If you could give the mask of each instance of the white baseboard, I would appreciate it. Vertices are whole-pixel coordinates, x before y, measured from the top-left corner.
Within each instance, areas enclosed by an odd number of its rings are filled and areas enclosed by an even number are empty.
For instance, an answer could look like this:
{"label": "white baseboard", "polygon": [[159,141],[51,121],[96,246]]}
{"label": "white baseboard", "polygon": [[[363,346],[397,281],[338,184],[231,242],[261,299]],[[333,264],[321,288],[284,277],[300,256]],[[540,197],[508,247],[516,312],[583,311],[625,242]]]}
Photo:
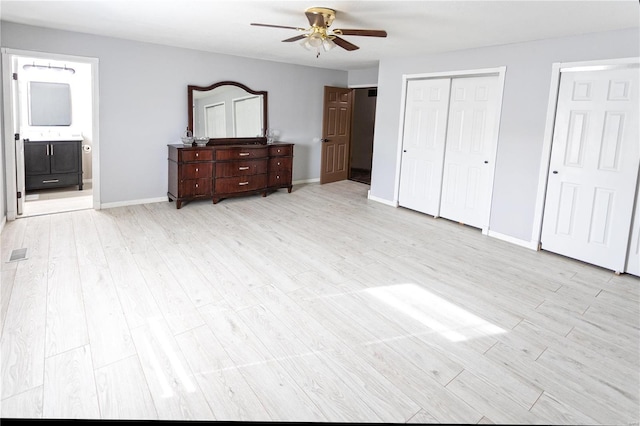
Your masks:
{"label": "white baseboard", "polygon": [[317,183],[321,180],[318,178],[315,178],[311,179],[297,180],[292,182],[293,185],[299,184],[312,183]]}
{"label": "white baseboard", "polygon": [[6,223],[6,215],[4,215],[0,221],[0,234],[4,228],[4,227]]}
{"label": "white baseboard", "polygon": [[92,178],[88,178],[88,179],[83,178],[83,183],[92,183]]}
{"label": "white baseboard", "polygon": [[396,209],[399,205],[397,201],[391,201],[377,197],[371,195],[370,190],[369,190],[367,194],[367,198],[370,200],[375,201],[389,206],[396,207]]}
{"label": "white baseboard", "polygon": [[489,230],[487,234],[490,237],[498,239],[507,242],[536,251],[538,250],[538,243],[519,239],[514,237]]}
{"label": "white baseboard", "polygon": [[146,204],[161,202],[168,202],[168,198],[166,196],[162,197],[154,198],[135,200],[130,200],[118,202],[102,203],[100,206],[101,209],[120,207],[133,205]]}

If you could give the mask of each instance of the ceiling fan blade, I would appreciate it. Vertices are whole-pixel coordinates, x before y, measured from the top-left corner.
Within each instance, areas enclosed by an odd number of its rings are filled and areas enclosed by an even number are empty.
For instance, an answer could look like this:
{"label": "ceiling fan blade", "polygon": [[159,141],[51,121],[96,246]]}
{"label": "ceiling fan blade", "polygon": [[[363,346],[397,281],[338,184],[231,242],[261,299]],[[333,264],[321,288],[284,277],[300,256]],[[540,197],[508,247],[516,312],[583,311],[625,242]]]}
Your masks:
{"label": "ceiling fan blade", "polygon": [[266,24],[256,23],[252,23],[249,25],[255,26],[270,27],[275,28],[292,29],[300,31],[304,31],[307,29],[297,27],[287,26],[276,25]]}
{"label": "ceiling fan blade", "polygon": [[326,26],[324,16],[321,14],[307,11],[305,14],[307,17],[311,26],[314,27],[324,27]]}
{"label": "ceiling fan blade", "polygon": [[284,42],[292,42],[300,40],[306,37],[306,35],[300,35],[293,37],[292,37],[281,41]]}
{"label": "ceiling fan blade", "polygon": [[337,34],[344,35],[360,36],[381,37],[387,37],[387,32],[383,30],[378,30],[356,29],[334,29],[333,32]]}
{"label": "ceiling fan blade", "polygon": [[341,38],[336,36],[333,40],[334,43],[339,46],[346,50],[351,51],[359,49],[359,47]]}

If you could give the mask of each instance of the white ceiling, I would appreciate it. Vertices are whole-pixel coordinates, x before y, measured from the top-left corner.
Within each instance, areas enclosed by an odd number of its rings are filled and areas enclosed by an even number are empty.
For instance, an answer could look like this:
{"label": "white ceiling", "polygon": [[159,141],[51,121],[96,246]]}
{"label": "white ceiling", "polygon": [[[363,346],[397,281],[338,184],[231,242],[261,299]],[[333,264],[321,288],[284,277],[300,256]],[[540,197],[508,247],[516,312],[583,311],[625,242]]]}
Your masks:
{"label": "white ceiling", "polygon": [[[199,0],[149,1],[145,0],[19,1],[0,0],[0,15],[2,20],[32,25],[61,29],[241,56],[326,68],[349,70],[375,66],[380,58],[425,54],[635,27],[640,27],[640,8],[637,0],[569,1],[529,1],[521,0],[499,1],[362,1],[335,1],[329,0],[297,1],[237,1]],[[304,14],[305,9],[313,6],[328,7],[337,10],[336,18],[331,28],[384,29],[389,33],[387,38],[342,36],[347,40],[359,46],[359,50],[348,52],[338,47],[315,58],[315,52],[307,51],[296,43],[282,43],[281,40],[300,34],[294,30],[249,26],[253,22],[308,28],[308,22]]]}

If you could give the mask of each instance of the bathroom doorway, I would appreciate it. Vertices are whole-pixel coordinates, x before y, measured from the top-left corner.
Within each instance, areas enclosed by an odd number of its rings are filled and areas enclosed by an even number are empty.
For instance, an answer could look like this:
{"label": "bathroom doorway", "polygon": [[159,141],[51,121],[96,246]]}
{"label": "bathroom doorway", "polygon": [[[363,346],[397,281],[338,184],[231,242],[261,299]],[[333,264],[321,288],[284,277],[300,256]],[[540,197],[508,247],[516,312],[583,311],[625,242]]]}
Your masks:
{"label": "bathroom doorway", "polygon": [[[5,152],[7,171],[7,219],[94,208],[99,208],[97,146],[97,60],[92,59],[34,52],[3,51],[3,63],[11,65],[12,87],[4,93],[12,98],[11,121],[5,119],[5,123],[13,123],[13,129],[5,129],[5,133],[16,135],[13,153]],[[15,170],[15,182],[9,178],[11,169]],[[15,184],[15,192],[10,188]]]}

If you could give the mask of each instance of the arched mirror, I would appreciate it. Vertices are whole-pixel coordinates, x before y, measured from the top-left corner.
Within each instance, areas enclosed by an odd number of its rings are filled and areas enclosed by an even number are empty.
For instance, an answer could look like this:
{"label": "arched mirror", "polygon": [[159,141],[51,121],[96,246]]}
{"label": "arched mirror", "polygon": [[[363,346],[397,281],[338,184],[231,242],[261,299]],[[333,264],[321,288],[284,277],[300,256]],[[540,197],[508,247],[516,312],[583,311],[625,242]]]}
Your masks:
{"label": "arched mirror", "polygon": [[207,87],[188,85],[189,127],[193,132],[193,137],[206,137],[210,139],[209,144],[226,143],[262,143],[266,142],[265,133],[268,126],[267,117],[267,91],[255,91],[240,83],[231,81],[223,81]]}

